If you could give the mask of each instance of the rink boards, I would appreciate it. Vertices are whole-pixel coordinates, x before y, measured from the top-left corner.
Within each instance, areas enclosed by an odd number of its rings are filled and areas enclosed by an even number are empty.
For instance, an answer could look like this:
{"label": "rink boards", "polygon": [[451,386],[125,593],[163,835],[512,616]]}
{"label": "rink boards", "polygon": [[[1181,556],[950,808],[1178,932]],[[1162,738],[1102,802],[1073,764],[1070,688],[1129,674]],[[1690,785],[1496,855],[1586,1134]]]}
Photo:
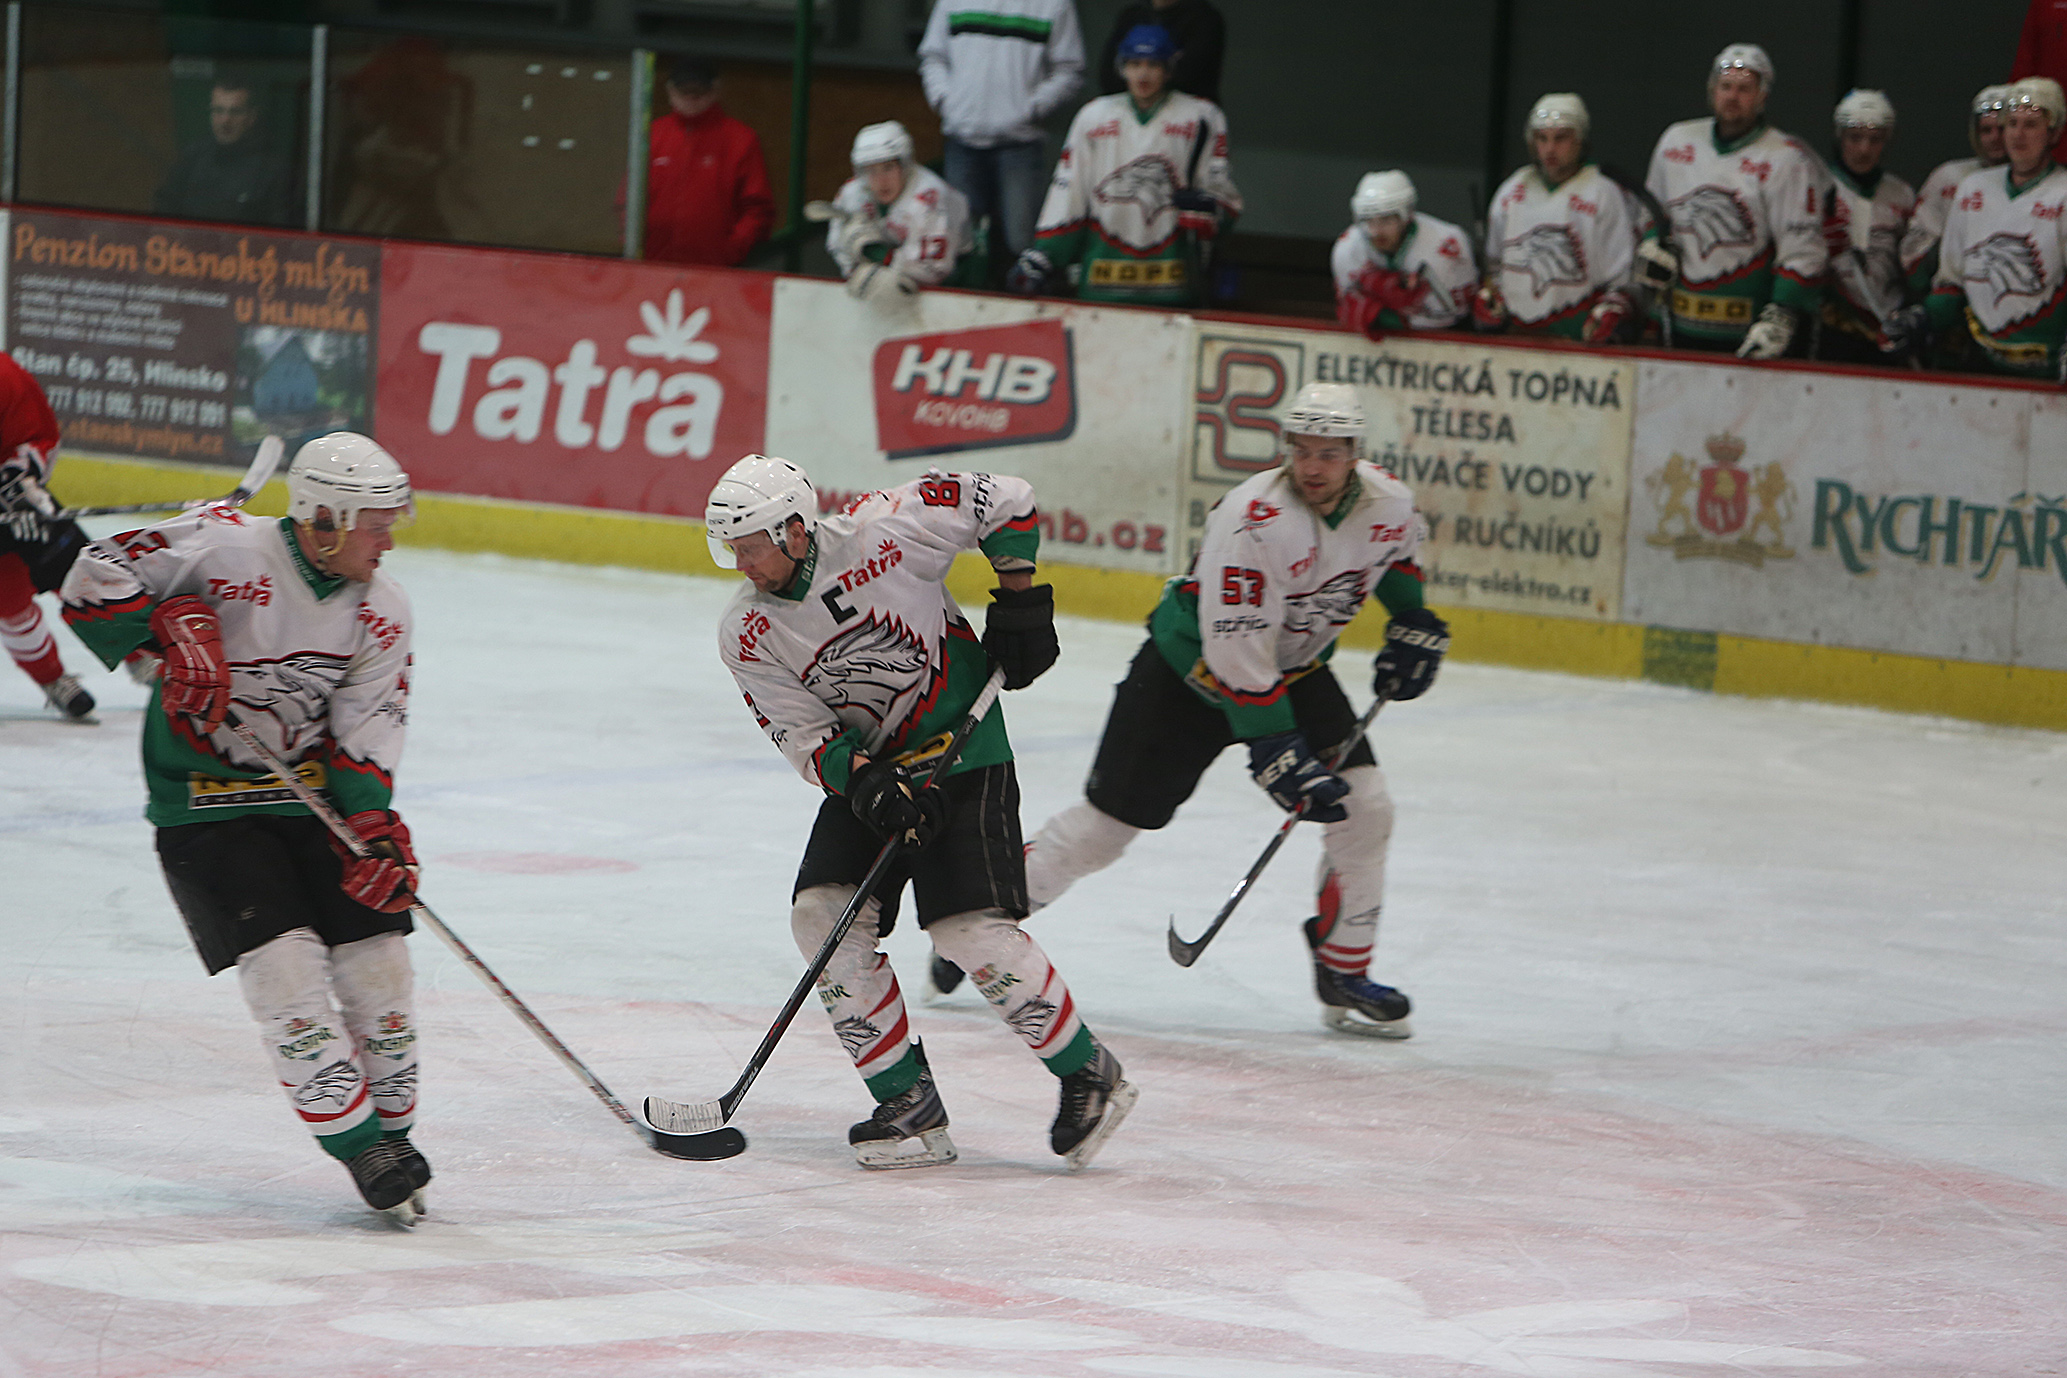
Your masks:
{"label": "rink boards", "polygon": [[[1025,475],[1042,496],[1043,562],[1065,611],[1128,620],[1146,613],[1163,578],[1187,567],[1207,510],[1232,485],[1275,462],[1275,411],[1307,381],[1352,383],[1371,417],[1371,453],[1413,487],[1431,529],[1420,560],[1463,657],[1757,694],[1830,699],[2028,725],[2067,727],[2067,400],[2038,386],[1442,336],[1366,340],[1330,326],[935,292],[885,305],[854,301],[838,283],[563,256],[424,246],[18,210],[5,217],[7,348],[44,383],[69,441],[56,486],[73,504],[193,497],[230,485],[195,463],[239,467],[259,436],[367,428],[405,457],[423,497],[413,542],[568,560],[712,573],[695,518],[714,479],[738,454],[764,450],[804,462],[828,505],[947,466]],[[1346,640],[1372,645],[1378,620],[1367,611]],[[956,583],[980,603],[983,570]]]}

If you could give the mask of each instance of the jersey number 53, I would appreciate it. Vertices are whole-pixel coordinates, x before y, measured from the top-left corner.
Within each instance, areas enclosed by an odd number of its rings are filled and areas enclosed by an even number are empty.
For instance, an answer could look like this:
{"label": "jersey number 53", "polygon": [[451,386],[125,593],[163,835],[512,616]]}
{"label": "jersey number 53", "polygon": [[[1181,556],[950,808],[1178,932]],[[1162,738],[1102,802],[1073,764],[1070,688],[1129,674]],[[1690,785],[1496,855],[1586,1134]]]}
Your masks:
{"label": "jersey number 53", "polygon": [[1224,567],[1221,589],[1221,598],[1223,605],[1239,605],[1244,603],[1261,607],[1265,576],[1254,568]]}

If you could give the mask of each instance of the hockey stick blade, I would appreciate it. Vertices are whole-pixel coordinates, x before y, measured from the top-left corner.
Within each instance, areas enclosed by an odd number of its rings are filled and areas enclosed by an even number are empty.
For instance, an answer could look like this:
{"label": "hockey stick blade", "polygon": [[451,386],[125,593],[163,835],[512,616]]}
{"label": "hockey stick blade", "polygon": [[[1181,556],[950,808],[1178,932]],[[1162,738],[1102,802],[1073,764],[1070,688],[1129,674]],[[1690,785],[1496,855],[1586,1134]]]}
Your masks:
{"label": "hockey stick blade", "polygon": [[665,1156],[687,1161],[717,1161],[741,1155],[749,1145],[742,1131],[727,1126],[706,1133],[676,1134],[648,1127],[650,1131],[649,1141],[654,1150]]}
{"label": "hockey stick blade", "polygon": [[[691,1158],[728,1158],[746,1146],[742,1135],[731,1151],[715,1151],[731,1144],[721,1136],[739,1134],[726,1124],[747,1093],[856,918],[901,851],[902,839],[894,833],[882,846],[840,917],[835,921],[810,964],[731,1088],[714,1101],[679,1103],[649,1095],[643,1106],[656,1149],[670,1152],[659,1144],[659,1136],[692,1141],[692,1146],[709,1151],[676,1155]],[[1004,671],[995,669],[941,753],[932,759],[925,789],[935,788],[957,761],[970,734],[989,713],[1003,689]]]}
{"label": "hockey stick blade", "polygon": [[277,435],[268,435],[259,445],[252,462],[236,487],[229,493],[217,498],[131,504],[94,506],[65,509],[56,514],[59,521],[91,517],[185,511],[190,508],[218,503],[240,508],[271,479],[284,453],[284,442]]}
{"label": "hockey stick blade", "polygon": [[[1190,967],[1218,933],[1295,827],[1306,816],[1304,809],[1285,819],[1270,842],[1239,883],[1205,931],[1196,940],[1186,941],[1175,930],[1174,916],[1170,919],[1167,932],[1168,951],[1173,961],[1183,967]],[[1388,699],[1379,696],[1357,722],[1351,735],[1327,764],[1330,771],[1338,770],[1364,738],[1371,724]]]}

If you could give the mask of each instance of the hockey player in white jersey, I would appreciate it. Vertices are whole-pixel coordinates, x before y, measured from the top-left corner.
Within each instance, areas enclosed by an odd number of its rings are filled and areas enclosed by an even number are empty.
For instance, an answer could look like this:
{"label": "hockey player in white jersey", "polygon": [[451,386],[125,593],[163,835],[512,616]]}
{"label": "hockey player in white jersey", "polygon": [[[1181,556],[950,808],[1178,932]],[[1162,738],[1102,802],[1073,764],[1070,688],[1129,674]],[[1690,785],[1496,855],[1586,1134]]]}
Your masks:
{"label": "hockey player in white jersey", "polygon": [[2006,166],[1973,172],[1958,186],[1941,245],[1939,266],[1932,293],[1923,306],[1905,313],[1901,334],[1915,335],[1919,316],[1928,318],[1931,334],[1940,337],[1956,330],[1963,317],[1986,367],[1996,372],[2067,382],[2067,218],[2067,172],[2052,161],[2052,149],[2067,121],[2067,102],[2057,81],[2031,76],[2011,85],[2004,109]]}
{"label": "hockey player in white jersey", "polygon": [[1330,258],[1339,321],[1370,336],[1403,329],[1449,329],[1464,321],[1479,276],[1469,238],[1457,226],[1417,210],[1417,188],[1403,171],[1387,170],[1364,174],[1351,196],[1352,225],[1336,239]]}
{"label": "hockey player in white jersey", "polygon": [[1970,157],[1950,160],[1933,169],[1918,192],[1917,206],[1904,233],[1900,254],[1909,295],[1919,300],[1928,294],[1938,264],[1938,247],[1960,182],[1974,172],[2001,165],[2005,158],[2002,115],[2009,85],[1990,85],[1979,90],[1970,106],[1967,135],[1974,154]]}
{"label": "hockey player in white jersey", "polygon": [[[324,1151],[345,1162],[367,1204],[413,1225],[431,1169],[408,1138],[417,1110],[418,1057],[407,934],[418,871],[408,829],[391,805],[392,778],[403,747],[412,619],[405,593],[378,565],[413,506],[408,478],[392,456],[365,436],[337,432],[305,443],[288,471],[289,516],[276,522],[217,504],[88,544],[62,585],[64,618],[110,668],[141,647],[163,658],[142,734],[144,772],[161,868],[202,963],[211,975],[234,966],[278,1084]],[[225,724],[231,712],[333,804],[377,855],[358,860],[245,749]]]}
{"label": "hockey player in white jersey", "polygon": [[1077,297],[1084,301],[1179,306],[1204,300],[1204,272],[1216,236],[1231,227],[1244,205],[1230,175],[1227,118],[1218,106],[1168,85],[1176,50],[1168,32],[1157,24],[1132,27],[1118,45],[1116,60],[1128,89],[1092,100],[1077,111],[1042,206],[1033,247],[1022,254],[1008,276],[1008,289],[1026,295],[1065,291],[1068,270],[1078,269]]}
{"label": "hockey player in white jersey", "polygon": [[850,150],[854,176],[844,183],[831,204],[835,213],[828,225],[827,247],[852,293],[863,300],[892,299],[949,283],[972,248],[967,199],[933,171],[916,163],[913,139],[902,124],[893,120],[867,126],[859,131]]}
{"label": "hockey player in white jersey", "polygon": [[1582,99],[1574,93],[1551,93],[1538,99],[1525,123],[1533,161],[1509,177],[1497,191],[1488,210],[1485,277],[1470,303],[1475,327],[1486,331],[1502,330],[1603,343],[1633,341],[1641,326],[1642,314],[1633,272],[1644,214],[1629,192],[1602,172],[1588,157],[1590,115]]}
{"label": "hockey player in white jersey", "polygon": [[1917,198],[1912,186],[1881,165],[1897,119],[1894,107],[1882,91],[1854,89],[1841,100],[1833,113],[1836,147],[1829,168],[1833,184],[1826,203],[1824,229],[1829,260],[1817,352],[1819,358],[1855,363],[1885,362],[1886,324],[1902,306],[1903,288],[1899,249]]}
{"label": "hockey player in white jersey", "polygon": [[[901,835],[907,845],[838,947],[817,985],[833,1028],[878,1104],[873,1116],[850,1127],[849,1140],[865,1168],[901,1168],[953,1161],[948,1117],[921,1046],[911,1035],[900,985],[878,943],[896,921],[902,890],[911,885],[919,923],[936,951],[968,971],[1001,1018],[1061,1082],[1049,1146],[1075,1169],[1087,1163],[1134,1102],[1119,1061],[1090,1033],[1058,971],[1018,923],[1028,913],[1016,777],[1001,706],[991,708],[938,788],[915,779],[972,706],[996,664],[1008,690],[1026,686],[1057,659],[1051,588],[1033,583],[1039,534],[1033,491],[1023,479],[980,473],[940,473],[865,497],[823,520],[807,476],[786,460],[753,454],[733,465],[713,489],[706,515],[714,559],[748,579],[719,621],[719,651],[759,723],[807,782],[824,796],[792,891],[791,927],[801,951],[815,955],[854,896],[885,838]],[[958,553],[981,550],[999,578],[980,641],[942,582]]]}
{"label": "hockey player in white jersey", "polygon": [[1669,217],[1679,280],[1667,303],[1674,342],[1701,349],[1734,350],[1741,358],[1772,359],[1788,353],[1819,306],[1828,257],[1821,222],[1830,179],[1819,158],[1799,141],[1765,124],[1764,109],[1774,81],[1774,67],[1762,47],[1733,43],[1711,65],[1707,88],[1713,117],[1671,124],[1656,144],[1645,185]]}
{"label": "hockey player in white jersey", "polygon": [[[1349,742],[1357,717],[1329,665],[1340,632],[1374,593],[1391,614],[1385,647],[1374,661],[1374,691],[1395,702],[1419,697],[1430,686],[1449,640],[1445,622],[1423,604],[1421,574],[1412,562],[1425,529],[1406,486],[1364,458],[1364,413],[1354,388],[1344,384],[1306,384],[1283,416],[1283,463],[1236,486],[1211,512],[1191,573],[1171,579],[1149,621],[1149,635],[1119,687],[1087,781],[1085,799],[1048,820],[1027,850],[1028,891],[1035,908],[1055,902],[1074,882],[1113,863],[1140,832],[1166,826],[1217,756],[1236,741],[1247,747],[1251,775],[1277,806],[1323,825],[1317,914],[1303,924],[1325,1026],[1355,1035],[1397,1039],[1410,1035],[1406,995],[1369,979],[1394,810],[1369,741],[1360,742],[1337,770],[1320,760]],[[952,989],[957,973],[935,964],[935,988]]]}

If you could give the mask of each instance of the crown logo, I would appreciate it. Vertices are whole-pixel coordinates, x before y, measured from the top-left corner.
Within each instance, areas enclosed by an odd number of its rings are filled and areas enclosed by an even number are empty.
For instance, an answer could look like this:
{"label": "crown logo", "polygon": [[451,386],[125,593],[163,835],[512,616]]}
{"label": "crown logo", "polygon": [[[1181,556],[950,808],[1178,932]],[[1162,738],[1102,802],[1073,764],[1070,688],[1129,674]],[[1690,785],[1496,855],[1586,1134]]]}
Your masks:
{"label": "crown logo", "polygon": [[1704,443],[1704,447],[1711,458],[1722,465],[1735,465],[1745,452],[1745,443],[1741,438],[1731,434],[1725,433],[1708,437]]}
{"label": "crown logo", "polygon": [[1787,544],[1786,527],[1796,508],[1796,490],[1778,461],[1745,469],[1738,466],[1747,448],[1743,439],[1728,432],[1707,437],[1703,446],[1712,462],[1705,466],[1676,453],[1643,480],[1658,514],[1657,526],[1644,538],[1649,545],[1672,550],[1676,559],[1720,559],[1759,569],[1769,560],[1793,558],[1795,551]]}

